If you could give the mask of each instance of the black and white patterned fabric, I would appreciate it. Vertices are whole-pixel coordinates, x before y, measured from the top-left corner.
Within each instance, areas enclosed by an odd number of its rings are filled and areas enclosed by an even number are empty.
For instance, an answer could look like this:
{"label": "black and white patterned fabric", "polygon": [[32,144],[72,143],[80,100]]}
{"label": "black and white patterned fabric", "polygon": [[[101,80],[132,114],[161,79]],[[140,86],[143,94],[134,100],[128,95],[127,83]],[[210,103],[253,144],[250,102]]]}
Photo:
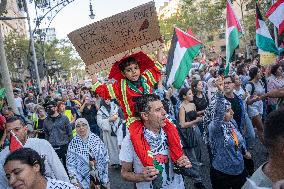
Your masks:
{"label": "black and white patterned fabric", "polygon": [[69,145],[67,153],[67,166],[68,172],[70,177],[74,177],[81,184],[84,189],[89,189],[90,185],[90,170],[89,161],[90,155],[96,162],[96,169],[98,170],[100,182],[104,184],[109,182],[108,173],[108,166],[109,158],[107,148],[98,136],[90,132],[87,139],[83,139],[77,135],[72,139]]}
{"label": "black and white patterned fabric", "polygon": [[[209,142],[209,140],[208,127],[211,121],[213,121],[213,120],[215,116],[215,110],[221,107],[216,107],[216,94],[213,96],[215,96],[214,98],[209,105],[204,111],[203,121],[202,122],[204,130],[203,135],[203,139],[206,144],[210,143]],[[223,101],[224,99],[225,110],[227,110],[232,107],[231,106],[230,102],[228,101],[224,98]]]}
{"label": "black and white patterned fabric", "polygon": [[53,179],[49,179],[48,177],[47,181],[47,185],[46,189],[79,189],[79,188],[69,183],[62,181]]}

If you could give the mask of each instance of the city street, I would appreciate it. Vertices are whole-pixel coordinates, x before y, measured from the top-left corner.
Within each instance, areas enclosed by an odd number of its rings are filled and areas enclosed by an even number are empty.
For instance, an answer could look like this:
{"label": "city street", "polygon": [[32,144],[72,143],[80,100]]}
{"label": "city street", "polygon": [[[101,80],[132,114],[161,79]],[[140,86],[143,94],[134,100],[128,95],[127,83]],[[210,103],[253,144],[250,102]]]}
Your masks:
{"label": "city street", "polygon": [[[284,183],[284,61],[284,0],[173,0],[0,0],[0,189],[91,189],[95,188],[118,189],[183,189],[183,180],[186,189],[254,189],[258,188],[275,189],[275,185]],[[145,181],[138,184],[125,181],[121,176],[121,161],[128,162],[123,165],[123,176],[132,181]],[[265,142],[265,147],[256,134]],[[248,173],[250,179],[246,184]]]}
{"label": "city street", "polygon": [[[134,189],[134,184],[132,183],[127,182],[122,179],[120,175],[120,170],[118,170],[110,169],[110,180],[112,184],[113,185],[111,185],[113,189]],[[258,139],[257,139],[253,148],[252,153],[255,165],[255,169],[256,169],[266,161],[267,161],[267,152],[264,146],[260,143]],[[209,160],[206,146],[202,144],[202,149],[203,153],[202,154],[202,158],[204,165],[201,170],[202,170],[202,174],[204,181],[204,185],[208,188],[206,189],[211,189],[210,178]],[[194,189],[192,180],[186,177],[185,179],[185,183],[186,189]]]}

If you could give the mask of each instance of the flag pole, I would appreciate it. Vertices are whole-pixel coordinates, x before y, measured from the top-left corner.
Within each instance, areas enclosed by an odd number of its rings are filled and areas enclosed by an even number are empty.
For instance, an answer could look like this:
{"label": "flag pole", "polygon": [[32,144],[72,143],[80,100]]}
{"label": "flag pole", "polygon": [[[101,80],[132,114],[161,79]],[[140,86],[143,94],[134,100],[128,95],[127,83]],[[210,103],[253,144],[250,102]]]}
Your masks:
{"label": "flag pole", "polygon": [[[278,49],[278,34],[276,26],[274,24],[274,32],[275,44]],[[275,2],[275,0],[272,0],[272,4],[276,3]]]}

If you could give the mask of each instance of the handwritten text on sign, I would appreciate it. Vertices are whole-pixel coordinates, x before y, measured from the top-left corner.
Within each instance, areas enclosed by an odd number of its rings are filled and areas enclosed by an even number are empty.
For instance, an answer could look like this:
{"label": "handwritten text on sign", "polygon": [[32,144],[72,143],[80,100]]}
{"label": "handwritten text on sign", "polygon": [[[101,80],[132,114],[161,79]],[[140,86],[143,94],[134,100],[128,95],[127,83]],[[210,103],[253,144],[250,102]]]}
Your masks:
{"label": "handwritten text on sign", "polygon": [[115,55],[126,51],[132,49],[139,47],[157,40],[161,37],[159,27],[155,6],[153,1],[146,4],[137,7],[125,12],[123,12],[113,16],[94,23],[79,29],[70,33],[68,36],[86,65],[90,65]]}

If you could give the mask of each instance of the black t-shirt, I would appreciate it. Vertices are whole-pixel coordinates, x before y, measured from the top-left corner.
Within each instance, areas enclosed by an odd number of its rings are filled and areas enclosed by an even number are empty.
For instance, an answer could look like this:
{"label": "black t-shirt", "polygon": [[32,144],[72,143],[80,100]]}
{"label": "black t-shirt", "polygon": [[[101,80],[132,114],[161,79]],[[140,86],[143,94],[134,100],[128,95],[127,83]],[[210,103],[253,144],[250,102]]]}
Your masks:
{"label": "black t-shirt", "polygon": [[91,108],[90,109],[85,106],[82,113],[82,117],[86,119],[88,121],[89,125],[92,125],[97,124],[97,119],[96,121],[97,114],[97,110],[95,106],[96,105],[91,105]]}
{"label": "black t-shirt", "polygon": [[234,98],[227,98],[225,95],[225,97],[231,104],[232,109],[234,113],[233,117],[237,124],[239,129],[240,129],[241,121],[241,115],[242,111],[241,104],[240,105],[238,97],[234,94]]}
{"label": "black t-shirt", "polygon": [[[45,119],[39,119],[38,122],[38,129],[42,129],[43,130],[43,124]],[[38,138],[43,139],[45,139],[45,133],[43,132],[42,133],[38,133]]]}
{"label": "black t-shirt", "polygon": [[202,98],[200,98],[194,95],[193,100],[194,103],[196,107],[196,111],[199,112],[197,111],[202,111],[206,109],[208,105],[209,105],[208,100],[205,95],[202,95]]}

